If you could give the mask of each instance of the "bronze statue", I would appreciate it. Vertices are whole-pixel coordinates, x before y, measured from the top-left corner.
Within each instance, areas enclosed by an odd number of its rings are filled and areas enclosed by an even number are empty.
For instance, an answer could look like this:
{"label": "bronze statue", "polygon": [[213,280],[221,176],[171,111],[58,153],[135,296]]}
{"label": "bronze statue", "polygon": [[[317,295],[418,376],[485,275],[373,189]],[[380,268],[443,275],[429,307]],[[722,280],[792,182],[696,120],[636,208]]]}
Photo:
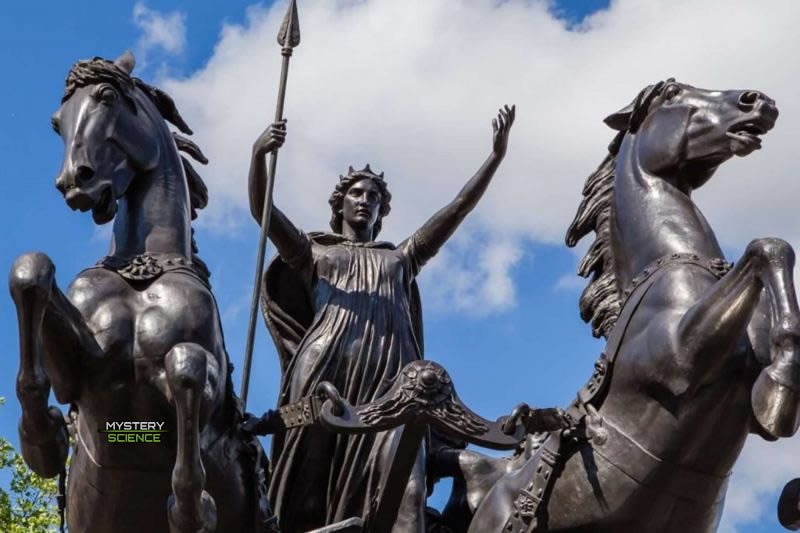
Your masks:
{"label": "bronze statue", "polygon": [[[387,393],[404,366],[423,357],[421,313],[415,278],[424,264],[435,255],[481,198],[506,152],[509,133],[515,117],[515,108],[504,107],[493,122],[494,137],[491,155],[455,198],[399,246],[376,240],[384,218],[389,212],[391,197],[384,177],[367,167],[342,175],[330,198],[332,233],[302,233],[279,209],[273,208],[269,235],[280,255],[267,272],[264,297],[267,322],[279,349],[283,373],[279,405],[284,406],[314,394],[322,382],[330,382],[352,406],[369,403]],[[283,531],[305,531],[353,517],[368,517],[377,494],[383,489],[378,483],[400,434],[394,430],[375,434],[339,435],[314,425],[281,431],[273,437],[273,473],[269,494]],[[266,183],[264,156],[282,146],[286,133],[285,120],[272,124],[255,142],[250,170],[250,204],[253,217],[260,223]],[[423,447],[417,456],[402,502],[394,531],[424,531],[425,491],[425,456]]]}
{"label": "bronze statue", "polygon": [[[63,100],[51,123],[66,144],[63,165],[55,184],[73,210],[90,211],[97,225],[115,221],[109,253],[98,264],[80,272],[64,295],[55,283],[53,262],[41,252],[20,256],[11,269],[9,285],[19,316],[20,354],[17,393],[23,411],[19,427],[23,457],[37,474],[50,478],[63,472],[68,449],[67,427],[59,408],[47,406],[51,386],[58,402],[71,405],[75,439],[67,493],[67,522],[71,533],[104,531],[127,532],[269,531],[271,527],[266,491],[267,461],[256,438],[240,436],[241,409],[233,389],[216,303],[210,289],[208,269],[197,256],[190,222],[207,202],[206,186],[180,151],[203,163],[207,162],[198,147],[184,136],[170,133],[165,118],[186,134],[192,134],[168,95],[132,76],[134,58],[128,53],[113,62],[98,58],[77,62],[68,74]],[[130,445],[109,443],[106,437],[107,424],[146,420],[165,428],[160,443]]]}
{"label": "bronze statue", "polygon": [[[63,164],[55,184],[71,208],[91,212],[97,225],[115,221],[109,254],[77,276],[65,295],[55,283],[53,262],[42,253],[24,254],[13,265],[8,281],[19,319],[20,361],[16,390],[22,409],[19,431],[24,459],[37,474],[64,478],[70,433],[75,440],[66,500],[69,531],[208,533],[220,531],[294,533],[371,532],[712,532],[718,525],[730,472],[750,432],[771,440],[794,435],[800,425],[800,312],[793,282],[794,252],[784,240],[754,239],[735,266],[727,262],[708,223],[692,200],[693,191],[708,182],[724,161],[756,151],[779,115],[774,101],[754,90],[711,91],[668,80],[644,88],[632,103],[605,120],[617,132],[606,157],[584,186],[583,200],[565,238],[569,247],[595,232],[578,273],[590,280],[580,299],[581,315],[607,343],[588,382],[566,409],[532,409],[523,403],[496,423],[481,418],[460,401],[447,371],[424,356],[422,312],[415,278],[478,203],[505,155],[516,108],[504,106],[493,121],[493,146],[488,159],[454,199],[399,245],[376,240],[392,201],[385,178],[367,166],[341,176],[330,198],[332,232],[303,234],[271,201],[277,155],[287,136],[283,108],[289,59],[300,38],[295,0],[291,1],[278,38],[284,60],[275,122],[254,142],[249,177],[250,209],[262,229],[256,290],[283,369],[279,408],[259,418],[246,414],[236,395],[208,270],[198,256],[190,222],[208,201],[206,186],[185,156],[207,163],[200,149],[184,135],[169,132],[166,120],[191,135],[170,96],[132,76],[133,56],[79,61],[70,70],[62,103],[51,122],[66,144]],[[132,421],[165,428],[159,442],[133,447],[110,444],[109,427]],[[778,518],[789,528],[800,528],[800,479],[785,487]],[[453,494],[442,514],[425,507],[427,490],[442,475],[454,476]],[[516,451],[510,458],[492,458],[464,448],[469,444]],[[256,435],[274,433],[272,475]],[[261,277],[266,236],[274,242],[279,253]],[[68,418],[47,402],[51,388],[58,402],[71,405]],[[252,314],[242,391],[245,396],[253,331]]]}
{"label": "bronze statue", "polygon": [[[630,105],[605,119],[618,133],[606,158],[586,182],[583,201],[565,239],[570,247],[592,230],[597,235],[581,263],[579,274],[591,279],[581,298],[581,316],[592,324],[595,335],[608,336],[607,346],[595,365],[595,373],[567,411],[572,427],[531,438],[516,458],[493,460],[465,451],[459,456],[467,502],[475,512],[469,531],[711,532],[717,528],[729,474],[749,433],[757,433],[770,440],[793,435],[798,428],[800,371],[800,317],[793,280],[794,253],[785,240],[754,239],[734,267],[726,262],[711,228],[692,200],[691,193],[707,182],[720,165],[735,155],[745,156],[761,147],[761,136],[772,128],[779,113],[773,100],[753,90],[708,91],[670,80],[646,87]],[[452,500],[451,513],[463,500]]]}

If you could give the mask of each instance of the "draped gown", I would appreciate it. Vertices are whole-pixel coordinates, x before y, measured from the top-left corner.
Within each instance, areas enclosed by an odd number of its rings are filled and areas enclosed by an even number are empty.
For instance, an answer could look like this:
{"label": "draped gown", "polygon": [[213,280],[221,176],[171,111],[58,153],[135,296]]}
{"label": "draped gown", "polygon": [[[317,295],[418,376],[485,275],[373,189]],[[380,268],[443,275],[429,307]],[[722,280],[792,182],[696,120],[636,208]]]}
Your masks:
{"label": "draped gown", "polygon": [[[280,404],[284,405],[313,393],[319,382],[330,381],[352,405],[364,404],[384,395],[406,363],[422,358],[419,300],[414,279],[421,267],[433,254],[427,249],[420,231],[396,247],[386,242],[353,243],[336,234],[303,235],[305,244],[293,257],[273,262],[272,269],[281,262],[293,273],[273,280],[267,275],[265,300],[268,325],[285,358]],[[274,437],[270,497],[283,531],[301,532],[352,517],[366,517],[375,503],[382,471],[389,467],[385,458],[399,437],[399,430],[363,435],[339,435],[314,426],[290,429]],[[422,531],[425,500],[424,447],[420,452],[402,508],[402,516],[412,517],[404,524],[403,531]],[[291,335],[278,332],[276,313],[269,313],[271,291],[284,293],[276,299],[295,309],[283,315],[297,315],[298,301],[308,302],[310,323],[294,324],[296,343],[287,340]]]}

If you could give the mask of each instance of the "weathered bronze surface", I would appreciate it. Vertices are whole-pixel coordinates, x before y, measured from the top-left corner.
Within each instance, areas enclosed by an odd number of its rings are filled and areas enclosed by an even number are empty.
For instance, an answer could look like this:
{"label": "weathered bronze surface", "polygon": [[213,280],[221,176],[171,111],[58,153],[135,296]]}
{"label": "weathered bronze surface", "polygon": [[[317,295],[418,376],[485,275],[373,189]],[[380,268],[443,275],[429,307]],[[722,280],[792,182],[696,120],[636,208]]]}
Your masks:
{"label": "weathered bronze surface", "polygon": [[[279,407],[258,417],[245,413],[235,393],[208,270],[198,257],[190,222],[208,201],[206,186],[185,156],[207,163],[170,96],[132,76],[133,56],[79,61],[70,70],[62,103],[52,121],[66,148],[56,185],[71,208],[90,212],[97,225],[115,221],[109,254],[77,276],[64,294],[55,283],[53,262],[42,253],[25,253],[12,266],[8,284],[19,318],[20,354],[17,393],[22,409],[19,431],[23,456],[35,473],[64,477],[70,433],[75,441],[65,504],[71,532],[372,532],[713,532],[718,526],[729,475],[750,432],[769,440],[795,435],[800,424],[800,314],[793,280],[794,252],[784,240],[754,239],[734,266],[725,259],[713,231],[691,197],[726,160],[755,152],[779,115],[774,101],[755,90],[708,91],[669,79],[644,88],[631,103],[605,120],[617,133],[604,160],[586,182],[581,203],[565,238],[570,247],[593,231],[595,238],[578,269],[589,280],[580,300],[581,315],[607,343],[588,382],[566,408],[532,409],[524,403],[497,421],[486,420],[461,403],[447,370],[424,358],[422,310],[415,278],[479,202],[505,155],[516,108],[504,106],[494,120],[490,156],[454,199],[399,245],[376,240],[392,203],[386,179],[368,166],[341,176],[330,198],[332,232],[303,233],[271,202],[277,155],[287,136],[283,107],[289,56],[300,39],[294,0],[278,35],[284,58],[275,122],[254,142],[249,177],[250,212],[262,228],[256,293],[281,361]],[[160,441],[133,449],[109,444],[106,424],[128,421],[164,423]],[[786,485],[779,504],[779,519],[787,528],[800,529],[800,478]],[[452,497],[441,513],[425,506],[432,484],[445,476],[454,477]],[[269,236],[279,253],[262,275],[263,245]],[[514,452],[508,457],[490,457],[465,448],[469,444]],[[271,468],[256,436],[273,434]],[[47,403],[51,389],[59,403],[70,405],[68,416]],[[250,328],[246,369],[254,340]],[[183,133],[170,133],[166,120]]]}
{"label": "weathered bronze surface", "polygon": [[[241,436],[238,430],[242,415],[232,384],[216,303],[210,290],[209,273],[197,255],[190,222],[207,202],[206,186],[180,151],[203,163],[207,162],[197,146],[184,136],[170,133],[165,118],[186,134],[191,134],[168,95],[130,75],[135,62],[129,53],[113,62],[98,58],[76,63],[70,71],[63,100],[51,122],[66,144],[62,168],[55,183],[71,208],[90,212],[98,225],[115,220],[109,255],[74,279],[65,295],[55,284],[53,263],[41,252],[19,256],[11,269],[9,285],[19,316],[20,354],[17,393],[23,411],[19,427],[23,455],[30,468],[47,478],[62,473],[68,453],[67,428],[60,409],[47,406],[51,386],[59,403],[70,404],[75,447],[67,487],[67,524],[72,533],[106,531],[122,532],[269,531],[270,510],[266,497],[267,462],[257,438]],[[148,421],[165,424],[160,443],[130,447],[112,444],[104,436],[107,422]]]}

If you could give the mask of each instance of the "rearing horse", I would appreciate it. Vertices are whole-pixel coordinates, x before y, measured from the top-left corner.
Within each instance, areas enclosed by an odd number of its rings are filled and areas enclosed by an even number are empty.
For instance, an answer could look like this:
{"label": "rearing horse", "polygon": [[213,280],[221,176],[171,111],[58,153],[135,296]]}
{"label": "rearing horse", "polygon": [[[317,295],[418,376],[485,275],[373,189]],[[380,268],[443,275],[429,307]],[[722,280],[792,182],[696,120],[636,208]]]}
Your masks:
{"label": "rearing horse", "polygon": [[[57,400],[72,407],[75,447],[68,478],[67,519],[70,531],[158,532],[267,531],[269,510],[265,495],[266,460],[258,442],[239,431],[242,414],[232,384],[216,302],[210,290],[207,267],[197,258],[190,221],[208,200],[205,185],[178,149],[205,163],[205,158],[193,142],[168,130],[166,118],[184,133],[191,134],[168,95],[130,75],[135,62],[129,53],[112,62],[100,58],[76,63],[69,72],[62,104],[51,121],[65,142],[65,156],[56,184],[71,208],[91,212],[95,223],[103,224],[115,219],[109,255],[79,274],[64,295],[55,283],[53,262],[42,253],[28,253],[15,260],[8,283],[18,311],[21,359],[16,391],[23,411],[19,426],[22,453],[28,465],[41,476],[52,477],[63,471],[68,449],[67,427],[59,409],[47,406],[51,386]],[[160,443],[110,443],[107,424],[146,421],[164,425]]]}
{"label": "rearing horse", "polygon": [[471,505],[479,504],[469,530],[475,532],[515,531],[692,533],[714,531],[719,523],[728,477],[749,432],[771,439],[790,436],[797,432],[800,382],[800,316],[793,281],[794,252],[786,242],[772,238],[753,240],[735,266],[726,263],[714,234],[690,194],[709,180],[720,165],[735,155],[745,156],[762,146],[760,137],[774,126],[778,112],[773,100],[754,90],[708,91],[670,80],[645,88],[629,106],[605,119],[618,132],[609,154],[585,185],[583,201],[566,237],[570,247],[592,230],[597,236],[582,261],[579,273],[591,279],[579,302],[583,319],[592,322],[594,335],[609,337],[591,380],[567,411],[574,426],[533,441],[515,459],[494,461],[495,474],[486,474],[488,460],[468,451],[459,455]]}

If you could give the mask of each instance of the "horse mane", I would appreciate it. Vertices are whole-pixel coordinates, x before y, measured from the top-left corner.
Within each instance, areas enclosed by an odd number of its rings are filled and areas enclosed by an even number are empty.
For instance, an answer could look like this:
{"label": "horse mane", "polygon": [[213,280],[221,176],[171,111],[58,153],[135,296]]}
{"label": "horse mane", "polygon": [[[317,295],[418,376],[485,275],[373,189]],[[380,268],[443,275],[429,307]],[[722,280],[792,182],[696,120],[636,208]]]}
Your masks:
{"label": "horse mane", "polygon": [[[163,91],[132,76],[113,62],[99,57],[88,60],[80,60],[72,66],[65,81],[65,88],[62,103],[71,97],[77,88],[98,83],[109,83],[119,91],[135,109],[132,96],[133,91],[138,88],[149,98],[164,119],[174,125],[183,133],[189,135],[193,133],[180,115],[172,98]],[[192,221],[197,218],[197,211],[207,206],[208,200],[208,188],[187,157],[180,155],[189,191]],[[201,164],[207,164],[208,160],[197,145],[186,137],[173,131],[173,137],[177,150],[186,154]],[[208,277],[211,273],[204,261],[197,256],[198,250],[192,227],[192,262]]]}
{"label": "horse mane", "polygon": [[613,252],[610,240],[610,218],[614,189],[616,158],[617,154],[615,150],[608,154],[594,173],[589,176],[583,188],[583,199],[567,232],[565,240],[568,247],[573,247],[592,230],[595,234],[595,239],[582,259],[578,268],[578,275],[585,278],[592,277],[579,299],[580,316],[586,322],[591,321],[592,333],[595,337],[608,337],[615,324],[621,310],[621,302],[618,283],[615,273]]}
{"label": "horse mane", "polygon": [[566,233],[565,242],[568,247],[573,247],[590,232],[595,232],[595,239],[579,264],[578,275],[585,278],[591,278],[581,295],[579,302],[580,316],[586,322],[591,322],[593,336],[607,338],[615,325],[622,308],[621,287],[615,273],[615,260],[610,240],[611,236],[610,218],[614,192],[616,161],[625,133],[636,133],[649,112],[650,107],[666,85],[675,79],[670,78],[642,89],[631,104],[606,118],[604,122],[618,132],[608,147],[608,153],[597,169],[587,179],[582,192],[583,198],[575,216]]}

